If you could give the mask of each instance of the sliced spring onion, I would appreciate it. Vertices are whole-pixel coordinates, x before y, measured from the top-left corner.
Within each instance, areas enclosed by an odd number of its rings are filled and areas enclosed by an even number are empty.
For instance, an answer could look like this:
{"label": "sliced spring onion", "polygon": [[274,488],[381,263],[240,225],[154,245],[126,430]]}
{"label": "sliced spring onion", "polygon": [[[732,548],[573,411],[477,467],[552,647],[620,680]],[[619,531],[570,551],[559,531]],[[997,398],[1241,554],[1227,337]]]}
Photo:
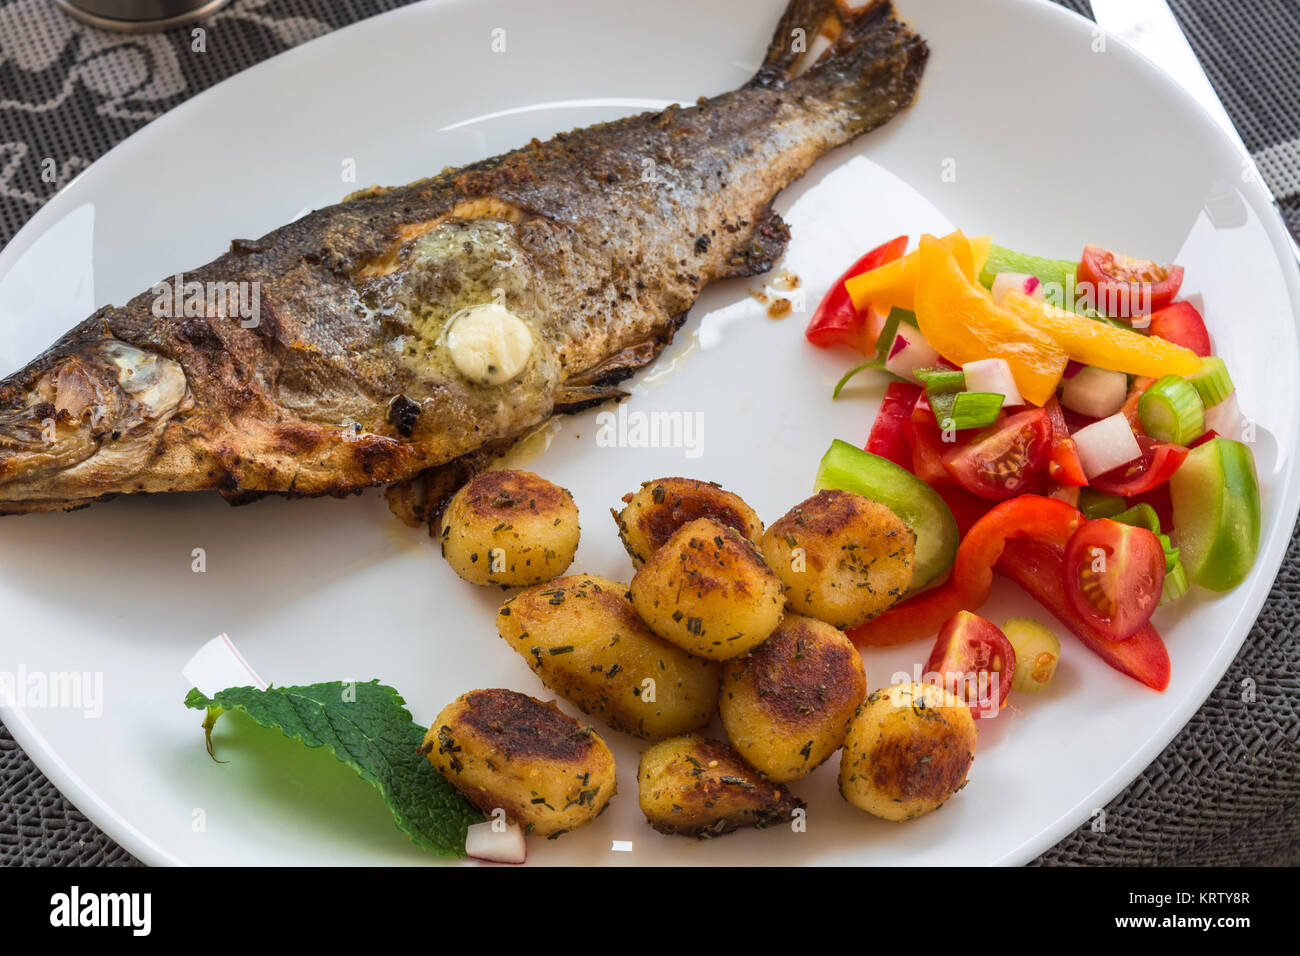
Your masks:
{"label": "sliced spring onion", "polygon": [[965,363],[962,368],[966,376],[966,387],[972,392],[990,392],[1005,395],[1004,404],[1011,406],[1024,404],[1024,400],[1019,391],[1008,362],[1001,358],[992,358]]}
{"label": "sliced spring onion", "polygon": [[991,424],[996,420],[1006,397],[999,393],[985,392],[958,392],[953,397],[953,403],[949,417],[951,424],[941,421],[944,426],[959,430],[974,428],[982,428]]}
{"label": "sliced spring onion", "polygon": [[831,398],[836,399],[849,381],[862,371],[870,369],[883,371],[890,350],[896,337],[900,324],[905,323],[917,327],[917,321],[914,312],[895,307],[890,312],[875,343],[876,357],[851,368],[837,383]]}
{"label": "sliced spring onion", "polygon": [[834,388],[832,398],[837,399],[843,389],[851,379],[864,370],[871,369],[879,370],[883,369],[883,361],[877,359],[873,359],[862,363],[852,368],[839,380]]}
{"label": "sliced spring onion", "polygon": [[1181,561],[1179,549],[1172,546],[1170,538],[1162,532],[1160,521],[1153,507],[1146,503],[1140,503],[1112,516],[1112,519],[1118,522],[1144,528],[1155,534],[1163,549],[1166,563],[1164,584],[1160,604],[1168,604],[1182,596],[1189,588],[1188,577]]}
{"label": "sliced spring onion", "polygon": [[961,371],[943,367],[934,366],[915,369],[913,373],[925,386],[927,399],[935,416],[936,422],[945,427],[944,423],[951,419],[956,396],[965,386],[965,377]]}
{"label": "sliced spring onion", "polygon": [[1171,603],[1184,595],[1189,590],[1189,581],[1181,560],[1177,560],[1172,569],[1167,569],[1164,581],[1160,605]]}
{"label": "sliced spring onion", "polygon": [[1124,511],[1126,507],[1126,502],[1121,496],[1105,493],[1089,487],[1083,487],[1080,492],[1079,508],[1087,519],[1111,517]]}
{"label": "sliced spring onion", "polygon": [[1234,390],[1234,386],[1223,359],[1217,356],[1203,357],[1201,368],[1186,379],[1196,388],[1204,407],[1208,409],[1224,401]]}
{"label": "sliced spring onion", "polygon": [[1152,438],[1185,446],[1205,432],[1205,409],[1197,388],[1188,380],[1179,376],[1167,375],[1158,380],[1141,395],[1138,406],[1138,414],[1143,428]]}
{"label": "sliced spring onion", "polygon": [[966,388],[965,376],[963,371],[944,367],[927,367],[915,369],[914,374],[926,387],[928,395],[960,392]]}

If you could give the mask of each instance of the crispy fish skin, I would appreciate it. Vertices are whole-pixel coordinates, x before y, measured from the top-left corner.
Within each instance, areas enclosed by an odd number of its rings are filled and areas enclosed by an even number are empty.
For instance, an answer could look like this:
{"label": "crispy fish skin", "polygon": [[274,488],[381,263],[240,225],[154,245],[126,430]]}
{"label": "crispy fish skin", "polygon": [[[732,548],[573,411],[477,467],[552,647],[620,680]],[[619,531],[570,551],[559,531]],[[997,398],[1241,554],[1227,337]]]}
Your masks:
{"label": "crispy fish skin", "polygon": [[[812,37],[831,9],[830,0],[794,0],[785,13],[763,67],[746,87],[698,103],[586,128],[399,188],[366,190],[252,241],[236,240],[224,256],[183,276],[187,287],[256,289],[256,316],[202,314],[158,316],[158,288],[93,314],[26,367],[0,382],[0,514],[69,509],[121,493],[217,490],[236,502],[265,494],[346,495],[374,485],[406,481],[431,468],[469,459],[534,427],[553,413],[590,405],[615,393],[614,384],[657,356],[708,282],[767,271],[784,250],[789,230],[770,207],[774,197],[824,153],[889,120],[912,101],[927,59],[927,47],[882,0],[843,20],[839,37],[812,69],[793,77],[799,48],[784,40],[798,24]],[[501,297],[533,332],[534,348],[524,372],[504,385],[481,385],[458,375],[441,337],[457,311]]]}

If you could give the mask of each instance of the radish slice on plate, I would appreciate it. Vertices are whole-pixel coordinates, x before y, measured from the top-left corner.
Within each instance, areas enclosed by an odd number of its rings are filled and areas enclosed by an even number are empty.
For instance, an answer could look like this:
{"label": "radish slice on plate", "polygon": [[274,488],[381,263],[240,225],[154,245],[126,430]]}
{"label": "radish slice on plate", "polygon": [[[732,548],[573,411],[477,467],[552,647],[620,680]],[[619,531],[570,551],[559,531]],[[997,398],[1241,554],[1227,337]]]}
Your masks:
{"label": "radish slice on plate", "polygon": [[1045,299],[1045,290],[1042,283],[1036,276],[1009,272],[1003,272],[996,275],[990,290],[994,301],[1000,304],[1005,296],[1006,292],[1013,289],[1041,301]]}
{"label": "radish slice on plate", "polygon": [[1132,461],[1141,455],[1141,448],[1126,417],[1121,413],[1117,413],[1078,430],[1071,436],[1075,441],[1081,464],[1086,476],[1090,479]]}
{"label": "radish slice on plate", "polygon": [[1061,396],[1061,406],[1094,418],[1104,418],[1116,413],[1123,405],[1128,395],[1128,378],[1124,373],[1092,366],[1085,366],[1065,382]]}
{"label": "radish slice on plate", "polygon": [[915,369],[937,366],[941,361],[941,356],[926,340],[919,330],[909,325],[902,325],[896,334],[885,362],[885,368],[892,373],[915,383],[920,383],[913,373]]}
{"label": "radish slice on plate", "polygon": [[1017,387],[1009,365],[1005,359],[993,358],[966,363],[962,367],[967,391],[1000,394],[1004,396],[1004,406],[1024,405],[1024,400]]}
{"label": "radish slice on plate", "polygon": [[499,863],[522,864],[526,859],[526,843],[523,831],[518,824],[512,823],[507,825],[502,829],[493,829],[500,826],[499,821],[486,821],[468,827],[466,834],[466,852],[469,857],[480,860]]}

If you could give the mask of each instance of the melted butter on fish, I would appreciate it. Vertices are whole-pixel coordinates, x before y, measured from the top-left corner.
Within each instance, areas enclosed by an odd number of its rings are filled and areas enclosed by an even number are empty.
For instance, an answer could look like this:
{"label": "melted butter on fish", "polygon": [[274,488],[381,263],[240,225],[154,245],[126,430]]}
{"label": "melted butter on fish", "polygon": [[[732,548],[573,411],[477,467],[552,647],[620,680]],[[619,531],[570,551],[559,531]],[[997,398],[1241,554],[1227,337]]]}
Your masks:
{"label": "melted butter on fish", "polygon": [[555,376],[553,356],[544,336],[545,304],[531,285],[528,258],[515,239],[512,222],[485,218],[466,220],[450,219],[416,239],[406,252],[406,266],[398,297],[413,334],[400,337],[397,344],[407,366],[423,378],[440,381],[463,381],[477,389],[495,390],[522,377],[525,383]]}
{"label": "melted butter on fish", "polygon": [[449,324],[446,340],[454,365],[469,381],[489,385],[500,385],[511,380],[521,373],[529,362],[533,346],[533,336],[527,325],[516,315],[498,302],[470,306],[453,317]]}

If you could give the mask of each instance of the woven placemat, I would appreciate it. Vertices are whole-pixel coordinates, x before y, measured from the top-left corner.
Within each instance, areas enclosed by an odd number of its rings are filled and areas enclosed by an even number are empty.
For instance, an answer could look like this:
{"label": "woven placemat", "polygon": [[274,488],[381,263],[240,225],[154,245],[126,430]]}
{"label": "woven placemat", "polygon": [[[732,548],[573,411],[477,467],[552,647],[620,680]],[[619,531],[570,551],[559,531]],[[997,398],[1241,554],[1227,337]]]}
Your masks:
{"label": "woven placemat", "polygon": [[[300,42],[402,4],[394,0],[237,0],[207,22],[204,55],[193,55],[191,27],[138,38],[102,33],[71,22],[48,0],[0,0],[0,243],[6,242],[60,185],[131,132],[209,85]],[[1188,725],[1140,777],[1104,811],[1036,861],[1041,864],[1288,864],[1300,861],[1300,654],[1292,637],[1300,617],[1300,535],[1294,539],[1264,611],[1226,675]],[[1293,231],[1300,231],[1300,40],[1300,5],[1291,0],[1173,0],[1172,4],[1244,140],[1259,161]],[[103,834],[58,792],[0,725],[0,864],[136,865],[137,861]],[[1062,4],[1088,16],[1087,0],[1060,0]]]}

